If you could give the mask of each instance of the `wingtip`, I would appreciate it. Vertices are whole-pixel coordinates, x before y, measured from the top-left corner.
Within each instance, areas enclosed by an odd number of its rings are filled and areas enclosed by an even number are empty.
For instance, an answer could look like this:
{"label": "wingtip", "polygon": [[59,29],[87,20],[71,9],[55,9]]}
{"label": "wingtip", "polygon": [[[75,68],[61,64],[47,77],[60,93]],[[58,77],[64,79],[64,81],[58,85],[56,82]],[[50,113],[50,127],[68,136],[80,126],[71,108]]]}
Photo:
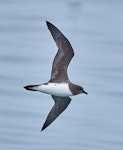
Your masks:
{"label": "wingtip", "polygon": [[41,132],[44,130],[42,127]]}
{"label": "wingtip", "polygon": [[48,21],[46,21],[46,24],[49,30],[53,27],[57,28],[53,25],[53,24]]}
{"label": "wingtip", "polygon": [[41,133],[46,127],[44,125],[41,129]]}
{"label": "wingtip", "polygon": [[46,24],[48,24],[49,23],[46,19]]}
{"label": "wingtip", "polygon": [[47,26],[50,27],[48,26],[52,24],[48,21],[46,21]]}

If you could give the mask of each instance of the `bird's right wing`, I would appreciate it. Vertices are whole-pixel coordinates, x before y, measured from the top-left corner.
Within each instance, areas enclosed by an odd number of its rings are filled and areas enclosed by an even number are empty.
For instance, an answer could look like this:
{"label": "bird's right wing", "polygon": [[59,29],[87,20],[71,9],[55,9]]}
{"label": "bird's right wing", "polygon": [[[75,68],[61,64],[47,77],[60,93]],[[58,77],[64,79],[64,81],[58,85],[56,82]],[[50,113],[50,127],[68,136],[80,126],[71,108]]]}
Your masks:
{"label": "bird's right wing", "polygon": [[55,103],[48,115],[46,120],[42,128],[43,131],[47,126],[48,126],[62,113],[67,107],[71,101],[72,100],[68,97],[62,97],[54,96],[52,95],[53,100],[54,98]]}

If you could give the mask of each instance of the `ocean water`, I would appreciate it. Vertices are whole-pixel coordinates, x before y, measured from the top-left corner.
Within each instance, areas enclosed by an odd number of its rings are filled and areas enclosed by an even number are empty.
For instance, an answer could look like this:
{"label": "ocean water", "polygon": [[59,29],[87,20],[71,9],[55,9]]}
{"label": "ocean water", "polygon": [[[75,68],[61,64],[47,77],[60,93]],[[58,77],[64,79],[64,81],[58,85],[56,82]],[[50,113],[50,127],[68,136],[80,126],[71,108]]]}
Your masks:
{"label": "ocean water", "polygon": [[[19,1],[14,0],[8,1],[1,0],[0,3],[0,150],[21,150],[19,149],[28,150],[26,149],[34,150],[48,149],[55,150],[69,150],[119,150],[123,149],[123,29],[123,0],[76,0],[65,0],[59,1],[55,0],[49,1],[48,0],[42,1],[25,0]],[[74,49],[75,55],[70,64],[68,71],[70,79],[73,82],[83,86],[88,93],[88,95],[82,94],[71,98],[73,99],[69,106],[47,129],[42,132],[40,132],[42,126],[54,102],[53,101],[50,95],[34,92],[26,91],[23,86],[31,84],[38,84],[49,80],[53,59],[57,51],[57,48],[48,30],[45,21],[48,20],[56,26],[64,33],[71,43]]]}

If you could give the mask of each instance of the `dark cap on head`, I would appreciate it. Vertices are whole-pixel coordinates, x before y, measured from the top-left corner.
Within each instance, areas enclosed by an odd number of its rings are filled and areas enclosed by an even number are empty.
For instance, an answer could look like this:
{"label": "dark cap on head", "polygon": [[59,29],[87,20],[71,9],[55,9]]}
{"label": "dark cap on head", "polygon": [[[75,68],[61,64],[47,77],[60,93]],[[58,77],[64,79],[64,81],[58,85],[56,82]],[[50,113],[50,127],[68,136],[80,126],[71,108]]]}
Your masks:
{"label": "dark cap on head", "polygon": [[74,95],[76,95],[82,93],[89,94],[83,89],[84,88],[80,86],[72,83],[69,83],[69,87],[71,91],[73,94]]}

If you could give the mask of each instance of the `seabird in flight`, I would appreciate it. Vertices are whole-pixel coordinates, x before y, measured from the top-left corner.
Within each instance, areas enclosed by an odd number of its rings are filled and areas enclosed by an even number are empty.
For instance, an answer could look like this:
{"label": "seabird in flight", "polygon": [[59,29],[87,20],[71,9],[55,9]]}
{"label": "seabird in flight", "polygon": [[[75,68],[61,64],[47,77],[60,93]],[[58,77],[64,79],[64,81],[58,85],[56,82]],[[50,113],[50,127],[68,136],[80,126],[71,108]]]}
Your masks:
{"label": "seabird in flight", "polygon": [[71,98],[68,96],[73,96],[82,93],[88,94],[87,93],[81,86],[75,84],[70,81],[67,73],[67,69],[69,64],[71,60],[74,55],[74,52],[72,47],[69,41],[68,40],[60,30],[52,24],[50,22],[46,21],[47,26],[50,31],[53,38],[58,48],[58,50],[53,62],[50,80],[48,82],[36,85],[30,85],[23,87],[27,90],[43,92],[43,93],[50,94],[52,97],[55,103],[48,115],[44,124],[41,130],[43,130],[53,122],[67,107],[71,101]]}

